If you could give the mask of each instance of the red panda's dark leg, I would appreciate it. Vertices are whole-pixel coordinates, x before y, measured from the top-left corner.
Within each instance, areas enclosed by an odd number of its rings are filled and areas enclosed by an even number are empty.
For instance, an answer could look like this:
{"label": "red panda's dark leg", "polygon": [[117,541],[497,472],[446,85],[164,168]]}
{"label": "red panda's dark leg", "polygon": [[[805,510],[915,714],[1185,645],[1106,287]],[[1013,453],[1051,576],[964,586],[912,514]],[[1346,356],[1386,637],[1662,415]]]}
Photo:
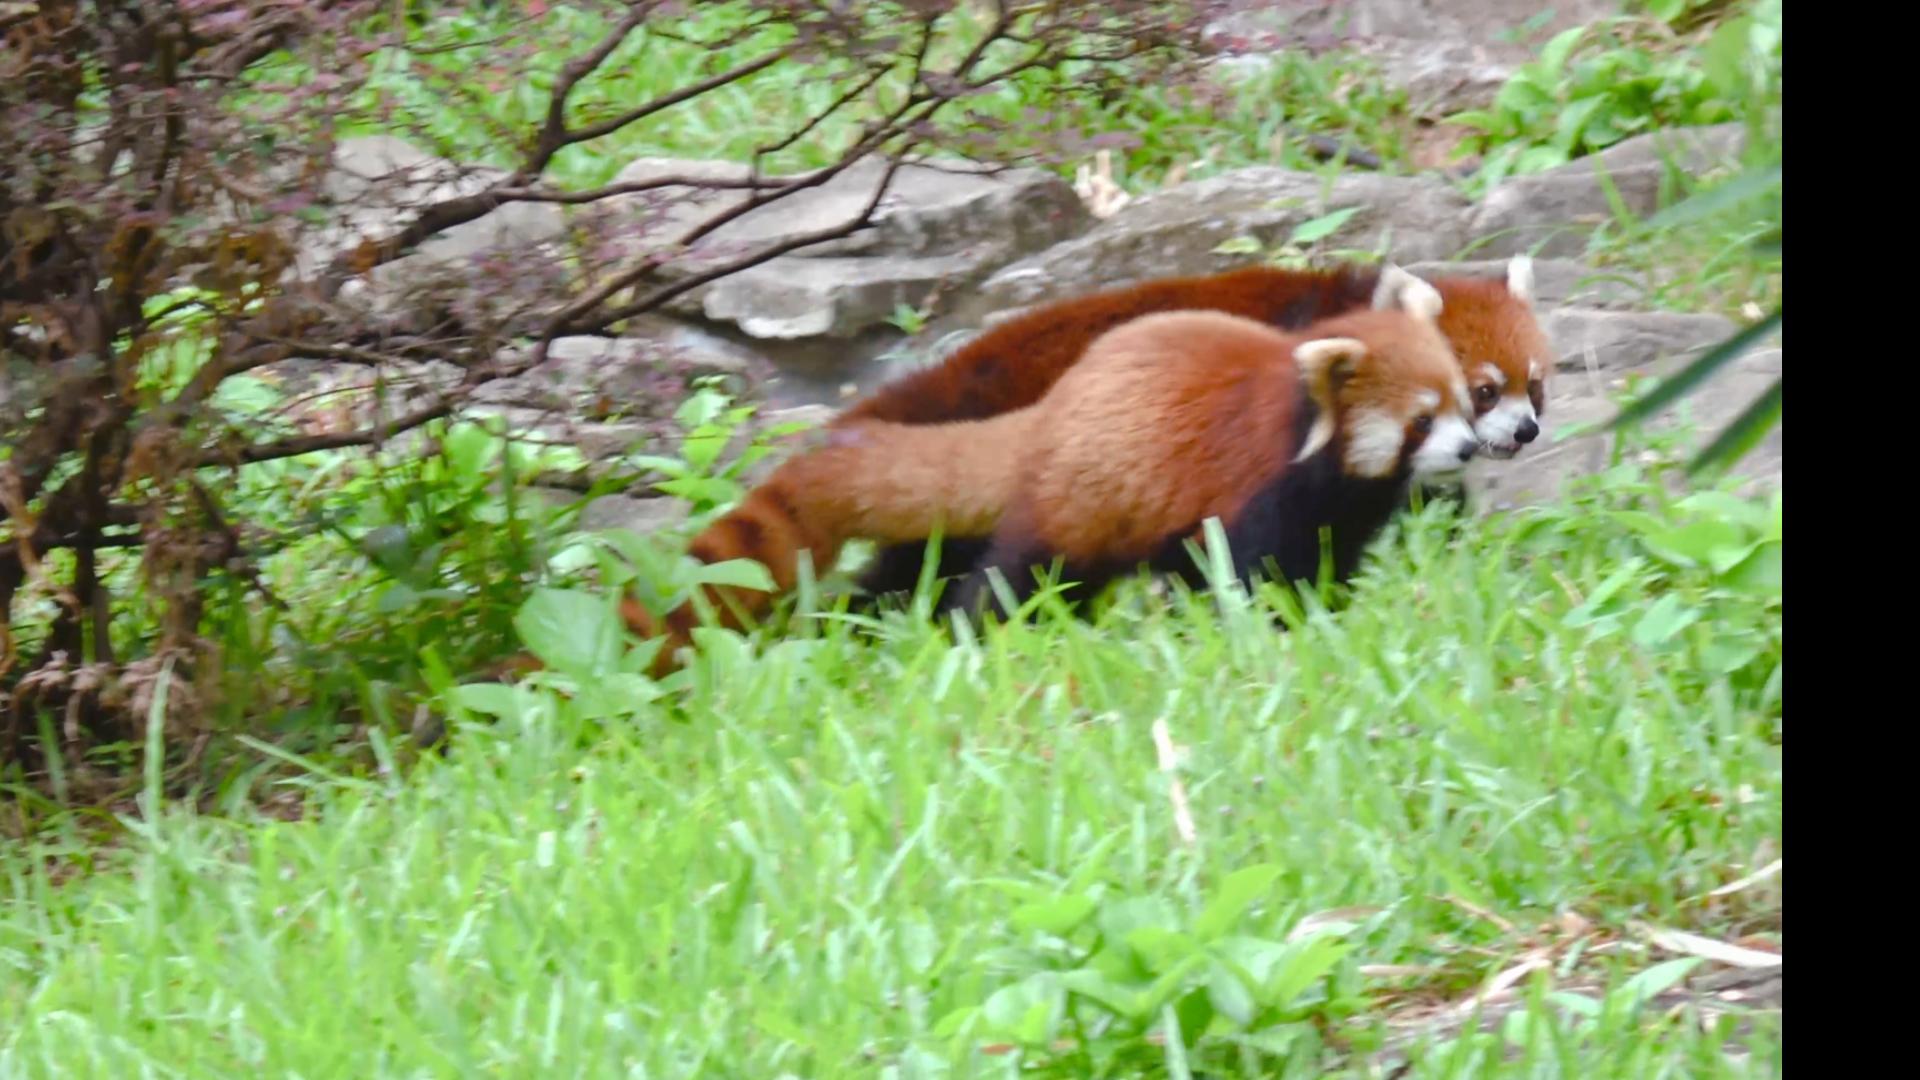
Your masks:
{"label": "red panda's dark leg", "polygon": [[[873,600],[889,594],[912,593],[919,583],[927,555],[927,543],[916,542],[885,545],[880,548],[875,559],[862,574],[858,582],[860,588]],[[992,542],[986,538],[958,537],[942,537],[935,579],[952,579],[967,574],[986,554]]]}
{"label": "red panda's dark leg", "polygon": [[990,571],[998,571],[1015,604],[1023,604],[1039,591],[1044,576],[1065,587],[1061,598],[1075,615],[1087,615],[1091,602],[1119,575],[1116,567],[1075,564],[1059,558],[1043,545],[1030,541],[998,538],[967,576],[954,583],[942,597],[938,609],[943,616],[962,609],[972,618],[989,608],[1003,620],[1011,617],[991,580]]}

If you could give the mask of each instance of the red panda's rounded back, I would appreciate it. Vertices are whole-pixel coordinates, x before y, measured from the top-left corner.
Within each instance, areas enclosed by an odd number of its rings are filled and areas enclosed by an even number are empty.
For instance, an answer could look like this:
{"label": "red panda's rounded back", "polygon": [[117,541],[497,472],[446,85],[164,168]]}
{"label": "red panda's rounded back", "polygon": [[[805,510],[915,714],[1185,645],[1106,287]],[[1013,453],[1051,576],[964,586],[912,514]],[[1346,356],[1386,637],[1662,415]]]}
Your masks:
{"label": "red panda's rounded back", "polygon": [[1296,442],[1302,401],[1292,350],[1297,340],[1252,319],[1210,311],[1178,311],[1143,316],[1105,333],[1090,345],[1083,359],[1062,377],[1040,404],[1022,486],[1025,513],[1048,548],[1070,557],[1138,558],[1156,550],[1169,532],[1233,502],[1288,461],[1282,447]]}

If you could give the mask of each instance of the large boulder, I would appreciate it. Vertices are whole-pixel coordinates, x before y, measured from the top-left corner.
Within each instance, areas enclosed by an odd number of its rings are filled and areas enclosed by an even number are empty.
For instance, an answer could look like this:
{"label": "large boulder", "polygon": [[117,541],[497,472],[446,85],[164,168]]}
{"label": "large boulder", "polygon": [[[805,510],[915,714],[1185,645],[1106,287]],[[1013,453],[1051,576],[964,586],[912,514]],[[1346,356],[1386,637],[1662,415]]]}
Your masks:
{"label": "large boulder", "polygon": [[1368,250],[1383,246],[1400,262],[1449,258],[1466,244],[1467,199],[1438,178],[1348,174],[1329,181],[1320,174],[1274,167],[1249,167],[1178,185],[1135,200],[1088,232],[997,272],[981,287],[981,311],[1017,306],[1148,278],[1217,272],[1249,263],[1249,253],[1218,250],[1225,241],[1251,236],[1265,246],[1284,242],[1300,224],[1335,211],[1356,210],[1335,233],[1321,241],[1323,248]]}
{"label": "large boulder", "polygon": [[[645,316],[634,320],[622,337],[575,336],[554,339],[543,362],[520,374],[481,386],[474,396],[477,403],[539,409],[589,417],[670,411],[694,380],[705,376],[724,375],[737,393],[773,374],[770,365],[760,356],[700,328],[669,317]],[[516,347],[502,354],[502,361],[510,364],[523,358],[526,347]]]}
{"label": "large boulder", "polygon": [[[421,207],[484,190],[508,175],[504,169],[459,165],[426,152],[395,136],[378,135],[343,139],[334,146],[332,165],[319,188],[334,211],[327,225],[308,238],[299,253],[299,264],[309,272],[365,239],[381,239],[401,230]],[[480,218],[446,230],[419,245],[415,252],[375,272],[386,279],[402,281],[431,263],[456,263],[492,251],[522,252],[559,236],[564,227],[560,209],[551,203],[505,203]]]}
{"label": "large boulder", "polygon": [[1630,138],[1598,154],[1581,158],[1559,167],[1506,180],[1489,192],[1474,211],[1469,232],[1480,255],[1506,255],[1527,251],[1546,256],[1578,255],[1585,251],[1594,230],[1615,215],[1609,184],[1625,209],[1637,217],[1649,215],[1675,194],[1673,172],[1697,176],[1718,166],[1733,166],[1743,150],[1746,131],[1740,124],[1707,127],[1670,129]]}
{"label": "large boulder", "polygon": [[[919,306],[936,289],[965,290],[1002,265],[1081,231],[1091,219],[1068,184],[1052,174],[1032,169],[992,170],[964,163],[921,163],[904,165],[893,178],[869,228],[835,240],[813,244],[684,294],[674,302],[676,310],[733,325],[750,338],[784,340],[826,336],[845,338],[884,322],[900,304]],[[666,280],[855,220],[871,200],[886,163],[869,158],[821,184],[745,212],[702,238],[660,270]],[[670,243],[713,214],[750,203],[751,191],[702,189],[676,185],[626,198],[624,213],[644,215],[644,232],[628,250],[648,250]],[[631,163],[614,182],[641,183],[664,178],[747,180],[746,165],[649,158]]]}
{"label": "large boulder", "polygon": [[1567,307],[1549,310],[1544,326],[1559,355],[1558,365],[1561,371],[1588,370],[1614,372],[1643,367],[1669,357],[1693,355],[1731,336],[1738,327],[1730,320],[1719,315],[1662,312],[1609,311]]}

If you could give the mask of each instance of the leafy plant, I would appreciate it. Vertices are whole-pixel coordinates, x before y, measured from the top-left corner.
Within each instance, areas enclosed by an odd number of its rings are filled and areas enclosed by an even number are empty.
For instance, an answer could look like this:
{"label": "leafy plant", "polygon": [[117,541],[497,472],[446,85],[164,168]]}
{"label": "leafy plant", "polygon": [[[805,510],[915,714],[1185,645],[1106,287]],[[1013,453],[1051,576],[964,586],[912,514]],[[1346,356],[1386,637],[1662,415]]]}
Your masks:
{"label": "leafy plant", "polygon": [[1740,119],[1765,109],[1779,77],[1781,34],[1779,0],[1760,0],[1749,14],[1722,23],[1699,49],[1685,48],[1664,25],[1634,18],[1609,19],[1563,31],[1510,77],[1487,108],[1460,112],[1448,120],[1475,132],[1459,144],[1456,153],[1485,155],[1476,182],[1490,186],[1506,176],[1550,169],[1612,145],[1630,136],[1665,127],[1705,125]]}
{"label": "leafy plant", "polygon": [[1332,237],[1363,208],[1345,207],[1303,221],[1292,228],[1286,238],[1267,248],[1258,237],[1245,235],[1230,238],[1211,249],[1214,254],[1261,254],[1264,260],[1274,265],[1294,269],[1304,269],[1321,260],[1338,259],[1354,262],[1376,262],[1383,257],[1389,238],[1383,235],[1375,249],[1323,248],[1322,242]]}
{"label": "leafy plant", "polygon": [[722,454],[758,410],[755,405],[737,405],[722,387],[723,378],[716,376],[699,380],[692,394],[675,410],[674,419],[683,428],[678,456],[638,454],[623,459],[630,466],[664,473],[669,479],[651,482],[653,489],[690,502],[694,517],[708,515],[737,501],[745,492],[741,476],[757,462],[773,451],[773,440],[805,430],[805,422],[792,422],[775,425],[755,433],[739,454],[723,461]]}
{"label": "leafy plant", "polygon": [[987,883],[1024,901],[1009,917],[1014,928],[1032,935],[1035,945],[993,953],[992,962],[1020,973],[978,1005],[956,1009],[935,1025],[934,1036],[1005,1042],[1018,1048],[1030,1067],[1058,1075],[1103,1075],[1162,1064],[1175,1076],[1187,1071],[1193,1059],[1231,1058],[1251,1070],[1270,1060],[1283,1062],[1317,1044],[1314,1018],[1346,1016],[1355,1006],[1327,982],[1352,947],[1344,939],[1357,925],[1337,912],[1301,918],[1287,936],[1271,938],[1236,932],[1245,917],[1274,887],[1282,869],[1266,863],[1228,873],[1205,908],[1190,917],[1158,897],[1109,898],[1090,882],[1098,862],[1084,866],[1065,890],[1054,891],[1004,879]]}
{"label": "leafy plant", "polygon": [[886,321],[909,336],[917,335],[925,328],[928,315],[927,311],[902,302],[896,305]]}

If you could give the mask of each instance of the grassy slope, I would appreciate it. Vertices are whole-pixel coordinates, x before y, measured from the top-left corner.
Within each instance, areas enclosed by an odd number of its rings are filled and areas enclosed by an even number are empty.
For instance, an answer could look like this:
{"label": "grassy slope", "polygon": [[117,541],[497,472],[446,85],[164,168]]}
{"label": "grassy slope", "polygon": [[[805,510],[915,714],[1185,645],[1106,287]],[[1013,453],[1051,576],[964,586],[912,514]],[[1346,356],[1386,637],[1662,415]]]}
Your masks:
{"label": "grassy slope", "polygon": [[[604,726],[583,724],[535,693],[514,721],[463,725],[453,755],[407,779],[313,781],[308,822],[220,821],[170,813],[125,848],[128,869],[51,887],[36,860],[8,857],[0,940],[0,1072],[9,1075],[642,1075],[858,1075],[950,1058],[961,1074],[1009,1065],[978,1047],[1007,1039],[985,1026],[936,1039],[935,1024],[1018,979],[1026,969],[998,949],[1039,940],[1010,921],[1025,899],[990,881],[1102,887],[1098,919],[1143,896],[1195,912],[1234,869],[1271,863],[1273,876],[1235,930],[1275,941],[1308,912],[1371,904],[1326,985],[1314,979],[1294,1013],[1330,1021],[1361,1011],[1342,1036],[1368,1047],[1365,1024],[1413,1001],[1460,994],[1514,962],[1526,931],[1571,911],[1599,937],[1548,936],[1567,978],[1615,983],[1654,962],[1634,945],[1580,953],[1640,920],[1725,936],[1778,926],[1777,893],[1696,901],[1780,850],[1779,607],[1701,571],[1668,567],[1629,528],[1606,523],[1624,504],[1619,480],[1608,500],[1473,525],[1462,543],[1422,524],[1369,575],[1351,609],[1278,635],[1245,610],[1118,603],[1099,626],[1050,621],[956,648],[908,619],[889,624],[877,646],[835,631],[746,660],[721,656],[687,701],[683,724],[650,705]],[[1646,1062],[1739,1075],[1695,1025],[1646,1021],[1543,1042],[1550,1074],[1645,1075]],[[1179,842],[1148,725],[1160,717],[1182,745],[1197,842]],[[1091,1045],[1159,1072],[1165,1049],[1119,1029]],[[1225,1019],[1192,1059],[1249,1074]],[[1436,966],[1414,979],[1359,973],[1361,963]],[[1416,1075],[1485,1074],[1435,1055]],[[1695,617],[1662,642],[1651,610]],[[1304,1034],[1290,1052],[1296,1070],[1320,1057]],[[1641,528],[1689,520],[1682,511],[1654,511]],[[1763,1023],[1751,1049],[1771,1046],[1779,1031]]]}
{"label": "grassy slope", "polygon": [[[1310,913],[1362,905],[1323,979],[1299,953],[1243,996],[1265,1009],[1257,1039],[1223,1017],[1185,1055],[1141,1034],[1162,1012],[1102,1029],[1041,1021],[1024,1033],[1069,1076],[1104,1064],[1120,1074],[1299,1075],[1368,1059],[1380,1023],[1465,994],[1542,948],[1554,964],[1519,984],[1532,1022],[1416,1054],[1415,1076],[1488,1075],[1508,1048],[1516,1075],[1778,1074],[1776,1017],[1729,1042],[1690,1019],[1546,1005],[1544,984],[1630,991],[1663,971],[1633,929],[1641,921],[1727,938],[1779,930],[1778,879],[1714,901],[1699,897],[1780,855],[1780,604],[1751,567],[1676,567],[1681,551],[1725,551],[1726,509],[1672,510],[1629,475],[1607,481],[1602,495],[1471,527],[1458,541],[1429,526],[1385,553],[1348,611],[1278,636],[1246,612],[1122,604],[1097,626],[1057,621],[954,648],[923,623],[890,622],[879,645],[832,633],[746,656],[717,655],[677,716],[653,705],[591,724],[551,697],[528,695],[524,716],[459,725],[452,757],[409,773],[307,774],[303,822],[165,814],[110,852],[57,836],[0,856],[0,1076],[925,1075],[1008,1072],[1021,1034],[1034,970],[1073,968],[1098,933],[1167,905],[1157,921],[1198,933],[1204,908],[1266,868],[1243,913],[1204,938],[1209,957],[1265,955]],[[764,135],[743,92],[561,165],[568,181],[598,183],[635,152],[743,155]],[[1203,111],[1141,106],[1143,176],[1216,145],[1226,166],[1267,153],[1277,109],[1266,93],[1217,128]],[[1302,60],[1289,110],[1340,107],[1326,123],[1397,159],[1383,96],[1322,86],[1336,68]],[[1158,718],[1188,752],[1178,772],[1196,823],[1196,843],[1181,843],[1149,727]],[[693,61],[658,42],[651,66],[630,65],[605,90],[629,98]],[[1233,1011],[1233,984],[1211,960],[1174,982]],[[1182,939],[1135,931],[1120,953],[1162,972]],[[347,604],[317,624],[383,627],[396,618]],[[453,152],[480,131],[451,114],[428,124]],[[410,623],[390,634],[402,659],[441,626]],[[1033,926],[1084,912],[1059,942]],[[502,121],[538,100],[491,98]],[[400,91],[440,109],[430,85]],[[356,636],[317,638],[373,655]],[[366,582],[328,596],[378,595]]]}

